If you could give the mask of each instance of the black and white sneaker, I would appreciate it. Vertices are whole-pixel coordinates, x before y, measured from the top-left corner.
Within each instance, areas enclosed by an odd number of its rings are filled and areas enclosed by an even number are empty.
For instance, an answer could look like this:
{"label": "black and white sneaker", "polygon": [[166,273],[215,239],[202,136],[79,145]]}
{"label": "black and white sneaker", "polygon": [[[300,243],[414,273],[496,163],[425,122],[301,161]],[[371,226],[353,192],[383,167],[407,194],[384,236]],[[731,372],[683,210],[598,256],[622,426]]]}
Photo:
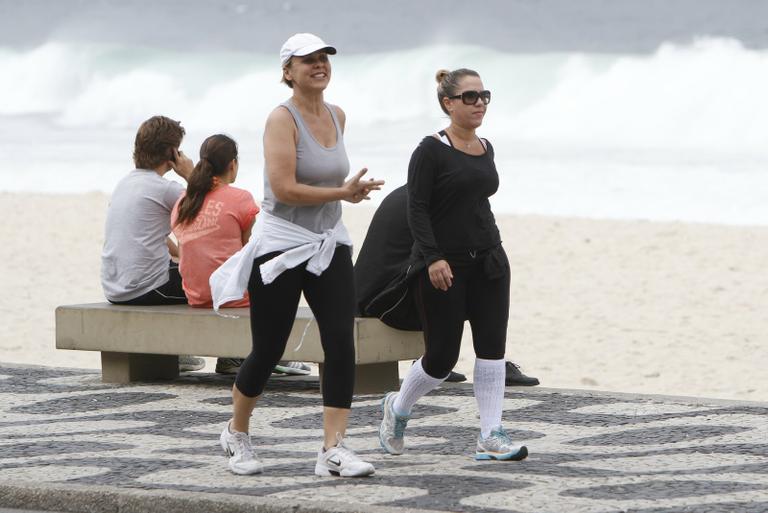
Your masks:
{"label": "black and white sneaker", "polygon": [[318,452],[315,474],[323,477],[327,476],[358,477],[368,476],[374,474],[375,470],[373,465],[360,459],[353,451],[345,446],[340,437],[335,445],[326,451],[322,446]]}
{"label": "black and white sneaker", "polygon": [[243,359],[229,358],[224,358],[218,357],[215,368],[215,372],[219,374],[230,375],[236,375],[238,371],[244,360]]}

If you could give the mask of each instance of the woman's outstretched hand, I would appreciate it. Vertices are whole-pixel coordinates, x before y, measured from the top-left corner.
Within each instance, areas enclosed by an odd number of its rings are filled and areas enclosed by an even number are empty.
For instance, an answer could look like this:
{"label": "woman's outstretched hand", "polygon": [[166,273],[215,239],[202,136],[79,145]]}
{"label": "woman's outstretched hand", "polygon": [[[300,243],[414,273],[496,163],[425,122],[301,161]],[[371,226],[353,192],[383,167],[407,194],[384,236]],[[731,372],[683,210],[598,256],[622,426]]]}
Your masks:
{"label": "woman's outstretched hand", "polygon": [[453,273],[447,261],[442,259],[436,261],[429,265],[428,270],[430,281],[434,287],[443,291],[447,291],[452,285]]}
{"label": "woman's outstretched hand", "polygon": [[382,180],[368,179],[370,180],[362,180],[362,178],[367,172],[367,168],[363,168],[351,178],[343,184],[343,188],[346,193],[343,199],[352,203],[359,203],[360,201],[370,199],[368,195],[372,191],[381,189],[381,187],[385,182]]}

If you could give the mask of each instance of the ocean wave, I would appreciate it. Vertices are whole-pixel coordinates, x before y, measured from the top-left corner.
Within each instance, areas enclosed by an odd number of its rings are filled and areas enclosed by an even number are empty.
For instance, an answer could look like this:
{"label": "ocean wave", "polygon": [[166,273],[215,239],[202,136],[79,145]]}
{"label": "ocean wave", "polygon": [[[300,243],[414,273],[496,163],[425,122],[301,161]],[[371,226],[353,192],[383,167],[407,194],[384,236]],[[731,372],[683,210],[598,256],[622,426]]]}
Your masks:
{"label": "ocean wave", "polygon": [[[768,131],[768,105],[763,96],[768,87],[768,51],[746,49],[736,40],[708,38],[686,45],[664,44],[651,55],[553,54],[513,54],[472,46],[434,46],[403,51],[334,57],[334,80],[326,99],[344,106],[358,127],[406,125],[429,126],[440,122],[441,114],[436,103],[433,78],[436,68],[464,66],[477,69],[494,95],[484,129],[497,139],[579,147],[634,148],[717,148],[736,151],[760,151]],[[230,130],[259,129],[271,109],[289,94],[279,81],[280,71],[273,56],[233,52],[177,52],[117,46],[51,43],[26,51],[0,50],[0,115],[49,114],[57,125],[68,127],[134,127],[152,114],[163,113],[199,127],[213,126]]]}

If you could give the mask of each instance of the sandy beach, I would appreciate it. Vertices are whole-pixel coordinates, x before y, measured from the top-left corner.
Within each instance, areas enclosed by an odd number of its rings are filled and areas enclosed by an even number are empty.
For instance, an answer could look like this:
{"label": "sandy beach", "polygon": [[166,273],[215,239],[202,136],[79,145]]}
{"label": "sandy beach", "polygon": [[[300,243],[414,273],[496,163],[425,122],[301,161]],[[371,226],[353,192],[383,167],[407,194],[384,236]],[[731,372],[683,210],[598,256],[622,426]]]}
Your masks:
{"label": "sandy beach", "polygon": [[[503,215],[498,221],[512,268],[512,299],[506,357],[520,364],[527,374],[538,376],[544,386],[768,401],[768,354],[765,350],[768,322],[765,314],[768,303],[768,228],[632,221],[614,221]],[[54,310],[57,305],[103,301],[99,278],[99,265],[108,196],[102,194],[56,195],[0,193],[1,244],[0,355],[1,362],[98,368],[99,354],[54,349]],[[358,247],[374,209],[367,207],[345,207],[345,220]],[[467,329],[458,370],[471,376],[473,361],[471,339]]]}

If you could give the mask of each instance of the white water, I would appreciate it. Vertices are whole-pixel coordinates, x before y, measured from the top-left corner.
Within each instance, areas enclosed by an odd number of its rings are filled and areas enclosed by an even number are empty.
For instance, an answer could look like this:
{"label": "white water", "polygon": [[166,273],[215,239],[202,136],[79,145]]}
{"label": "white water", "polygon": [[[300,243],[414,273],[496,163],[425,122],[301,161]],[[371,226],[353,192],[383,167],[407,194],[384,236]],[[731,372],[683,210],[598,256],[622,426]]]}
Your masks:
{"label": "white water", "polygon": [[[353,168],[369,166],[371,176],[384,177],[393,187],[404,182],[409,155],[422,136],[447,124],[436,103],[433,76],[437,68],[471,67],[479,71],[494,97],[480,133],[494,144],[503,186],[493,200],[496,211],[601,217],[668,219],[745,224],[768,224],[768,51],[748,50],[735,40],[703,39],[686,46],[663,45],[651,55],[551,54],[514,54],[467,46],[440,46],[385,53],[333,57],[333,80],[325,98],[344,107],[348,117],[346,141]],[[244,53],[186,53],[127,47],[51,43],[29,51],[0,51],[0,189],[58,192],[109,191],[129,168],[134,132],[141,121],[158,112],[181,120],[189,133],[182,147],[194,156],[203,137],[220,130],[235,136],[242,148],[241,185],[261,196],[261,131],[268,112],[290,94],[279,81],[280,72],[275,56]]]}

